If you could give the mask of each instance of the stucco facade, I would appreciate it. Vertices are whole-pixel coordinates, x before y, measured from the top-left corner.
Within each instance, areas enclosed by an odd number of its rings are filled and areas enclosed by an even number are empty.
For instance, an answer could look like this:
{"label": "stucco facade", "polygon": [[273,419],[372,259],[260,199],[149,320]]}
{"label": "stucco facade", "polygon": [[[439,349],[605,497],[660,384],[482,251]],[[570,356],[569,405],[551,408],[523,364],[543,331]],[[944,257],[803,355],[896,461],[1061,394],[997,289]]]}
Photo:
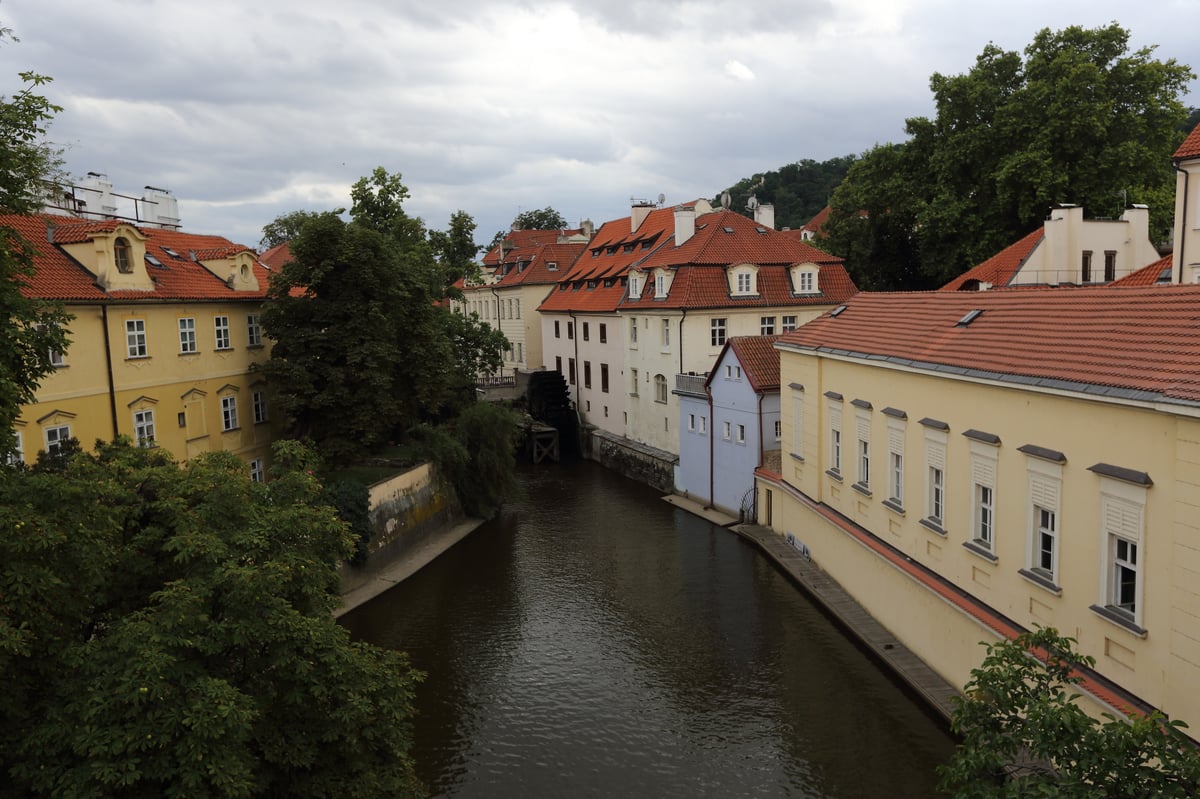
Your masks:
{"label": "stucco facade", "polygon": [[[1007,293],[998,303],[944,302],[917,295],[879,295],[780,343],[783,453],[779,473],[759,471],[760,520],[805,544],[813,560],[947,680],[961,686],[984,655],[977,643],[1038,625],[1054,627],[1078,640],[1081,651],[1096,658],[1097,685],[1118,691],[1090,690],[1091,711],[1153,707],[1193,725],[1200,723],[1200,412],[1195,362],[1175,348],[1200,345],[1193,330],[1172,337],[1175,344],[1155,346],[1119,332],[1132,317],[1151,338],[1200,303],[1200,295],[1189,289],[1110,289]],[[1089,339],[1099,335],[1109,345],[1099,358],[1090,357]],[[1094,326],[1089,337],[1070,338],[1085,318]],[[1161,383],[1154,374],[1177,373]]]}
{"label": "stucco facade", "polygon": [[167,448],[179,460],[214,450],[229,450],[246,460],[257,479],[266,476],[273,436],[267,386],[251,369],[269,357],[269,343],[258,319],[269,273],[250,250],[219,238],[137,226],[124,222],[85,222],[67,217],[6,217],[6,221],[38,247],[34,275],[26,291],[31,295],[63,302],[70,314],[68,350],[56,355],[57,369],[42,381],[35,403],[21,407],[16,426],[23,461],[34,462],[39,450],[56,448],[66,438],[76,438],[85,447],[123,435],[143,444]]}

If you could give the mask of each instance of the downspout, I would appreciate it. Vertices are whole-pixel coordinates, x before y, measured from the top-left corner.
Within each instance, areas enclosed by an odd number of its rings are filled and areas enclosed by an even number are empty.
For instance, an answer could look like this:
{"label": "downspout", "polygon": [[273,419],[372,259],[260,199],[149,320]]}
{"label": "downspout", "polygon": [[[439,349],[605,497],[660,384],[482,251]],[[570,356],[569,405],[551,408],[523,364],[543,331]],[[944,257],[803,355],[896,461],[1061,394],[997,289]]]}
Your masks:
{"label": "downspout", "polygon": [[684,374],[683,364],[684,366],[683,338],[682,331],[687,311],[687,308],[682,309],[682,313],[678,330],[679,346],[679,367],[678,374]]}
{"label": "downspout", "polygon": [[1172,162],[1173,168],[1184,176],[1182,215],[1182,221],[1180,241],[1176,242],[1176,252],[1173,256],[1175,262],[1178,266],[1178,283],[1182,284],[1184,280],[1183,270],[1184,258],[1184,244],[1186,240],[1186,234],[1188,218],[1187,213],[1188,205],[1190,173],[1186,170],[1180,169],[1178,160]]}
{"label": "downspout", "polygon": [[106,359],[106,367],[108,383],[108,392],[112,430],[112,439],[116,438],[118,434],[118,422],[113,368],[110,336],[108,320],[107,305],[102,303],[102,323],[104,331],[104,343]]}
{"label": "downspout", "polygon": [[573,343],[573,347],[575,368],[575,381],[572,385],[575,387],[576,399],[576,411],[579,411],[581,391],[580,390],[582,366],[579,357],[578,349],[579,331],[576,324],[576,318],[573,311],[569,310],[568,313],[571,335],[570,337]]}
{"label": "downspout", "polygon": [[765,436],[765,428],[763,416],[763,403],[764,395],[762,391],[757,392],[758,400],[758,421],[759,427],[758,448],[759,452],[758,465],[761,467],[764,463],[764,445],[763,441]]}
{"label": "downspout", "polygon": [[[494,286],[489,286],[489,290],[496,299],[496,309],[495,318],[497,331],[503,333],[500,321],[501,321],[500,314],[501,301],[496,292]],[[503,366],[501,369],[501,375],[503,375]],[[502,354],[502,361],[503,359],[503,352]]]}
{"label": "downspout", "polygon": [[713,400],[710,386],[706,385],[705,388],[708,402],[709,418],[708,429],[709,427],[708,435],[710,447],[708,469],[710,478],[709,483],[709,503],[704,509],[711,509],[715,501],[715,480],[714,476],[715,458],[714,449],[715,427],[715,419],[713,411]]}

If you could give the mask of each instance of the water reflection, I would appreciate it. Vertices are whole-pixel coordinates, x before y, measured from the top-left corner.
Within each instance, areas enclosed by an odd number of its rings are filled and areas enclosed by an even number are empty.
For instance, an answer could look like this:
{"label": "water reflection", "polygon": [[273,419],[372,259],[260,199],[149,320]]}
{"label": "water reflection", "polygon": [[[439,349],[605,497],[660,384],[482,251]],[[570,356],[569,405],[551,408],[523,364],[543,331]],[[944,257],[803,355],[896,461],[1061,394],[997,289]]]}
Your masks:
{"label": "water reflection", "polygon": [[415,664],[430,674],[418,693],[417,750],[419,770],[434,795],[460,797],[655,796],[927,797],[933,795],[935,763],[944,762],[953,746],[948,736],[863,655],[765,559],[733,535],[661,502],[656,493],[587,462],[524,473],[525,499],[402,585],[343,619],[357,637],[409,651]]}

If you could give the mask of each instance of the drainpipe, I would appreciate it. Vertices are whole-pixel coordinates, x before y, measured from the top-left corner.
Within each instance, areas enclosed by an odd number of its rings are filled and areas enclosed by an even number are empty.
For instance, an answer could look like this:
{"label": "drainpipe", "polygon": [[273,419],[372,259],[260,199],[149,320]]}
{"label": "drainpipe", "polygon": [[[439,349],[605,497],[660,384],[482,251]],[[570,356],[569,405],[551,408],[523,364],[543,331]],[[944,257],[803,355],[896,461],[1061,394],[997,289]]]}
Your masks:
{"label": "drainpipe", "polygon": [[683,338],[682,331],[687,311],[685,307],[682,311],[678,332],[679,346],[679,369],[678,371],[681,375],[684,371],[683,367],[684,363],[683,342]]}
{"label": "drainpipe", "polygon": [[765,436],[765,432],[762,407],[763,403],[764,395],[761,391],[757,392],[758,400],[758,422],[759,426],[758,447],[759,452],[758,465],[762,466],[764,462],[764,445],[763,440]]}
{"label": "drainpipe", "polygon": [[[582,365],[580,361],[578,349],[579,331],[573,311],[568,311],[568,316],[570,320],[571,338],[573,345],[575,368],[575,378],[576,408],[579,411],[581,394],[580,388],[581,382]],[[570,369],[568,369],[568,377],[570,373]]]}
{"label": "drainpipe", "polygon": [[[496,311],[495,315],[496,327],[498,331],[503,332],[502,330],[500,314],[501,301],[493,285],[488,289],[496,299]],[[501,370],[501,375],[503,375],[503,367]],[[503,352],[502,354],[502,360],[503,358]]]}
{"label": "drainpipe", "polygon": [[1177,172],[1181,173],[1184,177],[1182,216],[1182,223],[1180,240],[1174,244],[1176,248],[1173,258],[1178,267],[1178,283],[1182,284],[1184,280],[1183,270],[1184,258],[1184,244],[1186,240],[1188,199],[1189,195],[1189,186],[1190,172],[1179,168],[1179,161],[1173,161],[1172,165]]}
{"label": "drainpipe", "polygon": [[708,469],[710,478],[709,481],[709,493],[708,504],[704,509],[711,509],[715,502],[715,483],[714,472],[715,458],[714,454],[715,422],[715,418],[713,410],[713,399],[710,386],[706,385],[705,389],[707,397],[709,414],[708,433],[710,448]]}
{"label": "drainpipe", "polygon": [[118,434],[118,423],[115,393],[115,385],[112,361],[111,345],[108,318],[107,305],[101,304],[103,330],[108,384],[108,392],[112,430],[112,439],[116,438]]}

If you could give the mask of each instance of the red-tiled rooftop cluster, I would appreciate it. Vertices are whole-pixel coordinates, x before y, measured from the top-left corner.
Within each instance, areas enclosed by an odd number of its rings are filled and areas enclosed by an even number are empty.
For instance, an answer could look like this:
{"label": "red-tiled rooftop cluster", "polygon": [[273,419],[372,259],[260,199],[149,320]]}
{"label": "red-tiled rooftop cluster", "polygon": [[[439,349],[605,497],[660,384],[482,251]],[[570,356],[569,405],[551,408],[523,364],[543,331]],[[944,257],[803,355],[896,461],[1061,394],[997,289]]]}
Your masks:
{"label": "red-tiled rooftop cluster", "polygon": [[950,281],[938,290],[943,291],[974,290],[985,283],[995,287],[1008,286],[1035,248],[1044,239],[1044,229],[1040,227],[1015,243]]}
{"label": "red-tiled rooftop cluster", "polygon": [[112,232],[121,223],[114,221],[82,221],[74,218],[49,215],[0,216],[0,225],[14,230],[35,248],[35,273],[21,290],[28,296],[68,302],[85,301],[262,299],[265,295],[270,271],[256,260],[254,268],[259,287],[258,291],[240,291],[233,289],[195,260],[222,258],[253,250],[218,236],[191,234],[170,230],[146,227],[137,228],[146,236],[146,254],[156,259],[162,266],[144,265],[155,286],[153,291],[118,290],[106,291],[97,284],[95,276],[70,256],[59,245],[86,242],[93,234]]}
{"label": "red-tiled rooftop cluster", "polygon": [[1174,158],[1179,160],[1200,157],[1200,126],[1195,126],[1174,154]]}
{"label": "red-tiled rooftop cluster", "polygon": [[[1046,288],[1015,292],[864,293],[853,297],[841,312],[831,312],[782,337],[779,345],[887,360],[930,371],[967,374],[1125,398],[1200,404],[1200,286]],[[981,311],[967,323],[962,323],[972,311]]]}

